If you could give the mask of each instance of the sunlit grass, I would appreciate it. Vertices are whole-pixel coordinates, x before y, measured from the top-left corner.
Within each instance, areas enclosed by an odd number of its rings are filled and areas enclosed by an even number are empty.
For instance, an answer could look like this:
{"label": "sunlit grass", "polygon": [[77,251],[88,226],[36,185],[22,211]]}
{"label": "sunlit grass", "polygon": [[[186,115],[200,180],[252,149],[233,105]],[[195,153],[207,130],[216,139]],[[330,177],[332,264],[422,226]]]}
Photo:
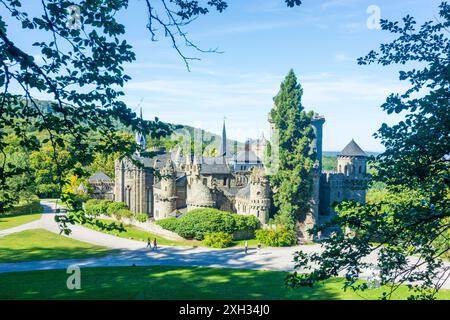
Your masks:
{"label": "sunlit grass", "polygon": [[30,261],[40,260],[67,259],[78,259],[92,257],[99,257],[116,252],[107,248],[93,245],[75,240],[41,229],[33,229],[11,234],[4,237],[0,238],[0,263]]}
{"label": "sunlit grass", "polygon": [[[150,237],[152,242],[155,237],[157,241],[157,244],[161,245],[174,246],[186,246],[190,247],[199,246],[204,246],[201,241],[191,240],[180,241],[172,240],[163,237],[131,225],[123,225],[125,230],[111,230],[109,231],[103,230],[98,226],[94,224],[87,223],[82,226],[90,228],[94,230],[99,231],[116,236],[129,239],[147,242]],[[120,226],[120,222],[115,221],[106,219],[96,219],[103,223],[110,225],[114,223]],[[233,241],[232,245],[233,247],[240,246],[244,246],[246,240],[240,240],[238,241]],[[255,247],[259,242],[255,239],[248,240],[248,245]]]}
{"label": "sunlit grass", "polygon": [[[146,267],[81,268],[81,290],[68,290],[66,286],[67,275],[65,270],[51,270],[0,274],[0,299],[232,299],[245,300],[268,299],[352,299],[356,300],[367,299],[379,299],[384,288],[372,289],[359,293],[342,290],[343,280],[338,278],[329,280],[313,288],[288,289],[284,286],[285,272],[227,269],[196,267],[191,268],[187,267],[152,266]],[[394,295],[394,299],[406,299],[409,294],[407,288],[403,286]],[[450,299],[450,290],[442,290],[438,295],[438,299]]]}

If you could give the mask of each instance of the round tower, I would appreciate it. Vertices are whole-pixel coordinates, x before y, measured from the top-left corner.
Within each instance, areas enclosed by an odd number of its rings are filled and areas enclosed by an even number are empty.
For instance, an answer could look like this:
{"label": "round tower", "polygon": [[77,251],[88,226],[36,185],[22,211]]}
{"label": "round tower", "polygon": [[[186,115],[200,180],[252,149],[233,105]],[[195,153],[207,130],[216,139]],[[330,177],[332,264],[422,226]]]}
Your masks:
{"label": "round tower", "polygon": [[254,215],[259,219],[262,224],[266,224],[269,218],[270,204],[270,192],[269,181],[267,176],[262,168],[254,168],[251,173],[250,178],[250,213]]}
{"label": "round tower", "polygon": [[365,203],[368,178],[368,175],[366,171],[367,159],[367,155],[356,143],[353,138],[348,145],[337,155],[338,162],[337,167],[339,173],[343,175],[343,180],[340,189],[332,191],[333,194],[337,192],[337,198],[329,197],[337,201],[340,201],[344,199],[357,201],[361,203]]}
{"label": "round tower", "polygon": [[173,162],[169,159],[165,166],[160,170],[162,177],[160,181],[160,188],[155,190],[155,219],[161,219],[169,217],[170,214],[176,210],[176,202],[177,198],[176,193],[176,174]]}
{"label": "round tower", "polygon": [[352,178],[366,178],[366,169],[367,155],[356,143],[353,138],[348,145],[337,155],[337,168],[338,172],[343,174]]}
{"label": "round tower", "polygon": [[176,177],[175,170],[173,162],[169,160],[161,171],[162,178],[161,181],[161,196],[169,197],[173,197],[176,196]]}
{"label": "round tower", "polygon": [[195,177],[192,182],[188,185],[186,202],[188,211],[198,208],[212,208],[216,207],[216,201],[215,201],[211,190],[205,185],[203,183],[198,177]]}

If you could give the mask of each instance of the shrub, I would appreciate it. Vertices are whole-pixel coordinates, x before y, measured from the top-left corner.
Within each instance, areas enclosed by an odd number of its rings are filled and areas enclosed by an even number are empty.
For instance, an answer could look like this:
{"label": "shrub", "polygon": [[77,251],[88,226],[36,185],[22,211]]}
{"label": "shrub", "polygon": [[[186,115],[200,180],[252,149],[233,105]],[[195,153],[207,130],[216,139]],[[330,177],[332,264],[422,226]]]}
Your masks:
{"label": "shrub", "polygon": [[165,229],[173,231],[182,237],[189,239],[203,240],[206,233],[225,232],[223,233],[232,234],[238,231],[253,231],[259,226],[259,222],[257,218],[253,216],[241,216],[236,214],[208,208],[209,209],[196,209],[191,211],[179,218],[170,218],[157,221],[157,224]]}
{"label": "shrub", "polygon": [[297,240],[296,234],[294,230],[290,230],[283,226],[278,226],[274,229],[262,229],[256,231],[256,239],[263,244],[274,247],[286,246],[290,246],[295,244]]}
{"label": "shrub", "polygon": [[84,209],[87,214],[90,215],[98,215],[97,209],[100,200],[96,199],[91,199],[87,201],[86,201],[84,205]]}
{"label": "shrub", "polygon": [[252,215],[241,215],[236,214],[234,217],[236,224],[236,231],[252,231],[258,229],[260,225],[260,223],[257,217]]}
{"label": "shrub", "polygon": [[232,214],[215,209],[195,209],[180,218],[176,231],[180,236],[189,239],[203,240],[205,233],[214,232],[220,232],[233,233],[235,230],[235,221]]}
{"label": "shrub", "polygon": [[136,220],[143,223],[147,221],[148,219],[148,215],[144,213],[140,213],[142,214],[136,214],[135,216]]}
{"label": "shrub", "polygon": [[134,215],[133,214],[130,210],[126,209],[120,209],[113,213],[113,214],[116,219],[121,220],[121,218],[130,218]]}
{"label": "shrub", "polygon": [[108,207],[112,202],[113,201],[109,200],[89,199],[91,200],[86,201],[84,205],[84,208],[87,214],[94,216],[97,216],[103,214],[108,214],[107,211]]}
{"label": "shrub", "polygon": [[172,217],[170,218],[168,218],[156,221],[156,224],[167,230],[175,232],[178,226],[178,221],[179,219]]}
{"label": "shrub", "polygon": [[125,203],[121,202],[111,202],[107,204],[106,213],[109,215],[114,215],[123,209],[128,209],[127,205]]}
{"label": "shrub", "polygon": [[207,233],[205,234],[203,242],[206,246],[216,248],[223,248],[228,247],[231,245],[232,241],[232,235],[228,233],[222,232],[214,232],[212,233]]}
{"label": "shrub", "polygon": [[99,214],[102,214],[109,215],[108,212],[108,207],[113,203],[115,203],[111,200],[100,200],[98,204],[98,210]]}

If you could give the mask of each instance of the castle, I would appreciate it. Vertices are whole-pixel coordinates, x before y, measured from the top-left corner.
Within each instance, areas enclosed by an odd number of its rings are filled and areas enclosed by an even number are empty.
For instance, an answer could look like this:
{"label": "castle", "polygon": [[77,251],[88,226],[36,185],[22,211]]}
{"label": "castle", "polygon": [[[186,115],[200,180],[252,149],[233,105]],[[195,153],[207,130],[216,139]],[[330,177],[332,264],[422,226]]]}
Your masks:
{"label": "castle", "polygon": [[[157,220],[173,216],[177,216],[196,208],[214,208],[239,214],[256,216],[263,225],[269,221],[271,206],[271,190],[263,161],[265,149],[269,142],[262,136],[255,140],[247,140],[244,150],[231,154],[227,145],[226,129],[224,120],[219,155],[215,157],[206,157],[202,155],[183,155],[180,148],[170,152],[161,147],[152,149],[156,156],[148,158],[135,154],[132,159],[126,158],[116,160],[114,181],[103,173],[97,173],[89,180],[94,189],[93,196],[99,198],[107,198],[126,203],[132,212],[148,214],[150,218]],[[316,114],[312,122],[316,136],[312,146],[316,151],[317,159],[313,174],[313,194],[310,200],[311,211],[307,213],[305,221],[300,222],[300,229],[308,229],[315,225],[322,217],[330,217],[333,213],[332,204],[347,199],[351,199],[364,203],[368,178],[366,170],[367,154],[352,140],[337,156],[337,167],[335,171],[322,171],[322,130],[325,118]],[[144,150],[146,146],[145,137],[137,132],[136,140]],[[141,166],[136,166],[135,161],[141,162]]]}

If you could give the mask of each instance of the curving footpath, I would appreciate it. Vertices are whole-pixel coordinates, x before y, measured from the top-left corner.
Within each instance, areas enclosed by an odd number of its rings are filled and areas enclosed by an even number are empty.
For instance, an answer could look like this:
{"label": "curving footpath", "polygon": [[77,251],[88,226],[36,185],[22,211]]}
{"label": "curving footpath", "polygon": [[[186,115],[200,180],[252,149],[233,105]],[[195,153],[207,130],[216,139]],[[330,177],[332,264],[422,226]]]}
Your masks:
{"label": "curving footpath", "polygon": [[[157,252],[150,251],[144,242],[122,238],[100,232],[78,225],[70,225],[72,232],[68,237],[77,240],[100,246],[121,250],[120,253],[98,258],[92,258],[77,260],[58,260],[36,261],[13,263],[0,263],[0,272],[11,272],[56,269],[65,269],[69,266],[74,265],[81,267],[97,267],[140,266],[165,265],[170,266],[194,266],[247,269],[282,271],[292,271],[294,266],[293,259],[294,252],[299,251],[309,253],[321,251],[320,245],[305,245],[283,248],[262,248],[259,254],[255,248],[249,248],[249,254],[245,254],[243,248],[219,249],[184,247],[159,246]],[[41,228],[59,234],[60,230],[54,219],[55,211],[59,206],[47,201],[40,201],[44,209],[41,219],[12,228],[0,231],[0,237],[25,230]],[[377,259],[376,253],[372,253],[367,259],[367,262],[376,263]],[[446,279],[443,288],[450,289],[450,279]],[[447,273],[450,274],[450,264],[446,263]],[[368,270],[362,277],[366,278],[371,275]],[[415,263],[415,258],[411,256],[411,263]]]}

